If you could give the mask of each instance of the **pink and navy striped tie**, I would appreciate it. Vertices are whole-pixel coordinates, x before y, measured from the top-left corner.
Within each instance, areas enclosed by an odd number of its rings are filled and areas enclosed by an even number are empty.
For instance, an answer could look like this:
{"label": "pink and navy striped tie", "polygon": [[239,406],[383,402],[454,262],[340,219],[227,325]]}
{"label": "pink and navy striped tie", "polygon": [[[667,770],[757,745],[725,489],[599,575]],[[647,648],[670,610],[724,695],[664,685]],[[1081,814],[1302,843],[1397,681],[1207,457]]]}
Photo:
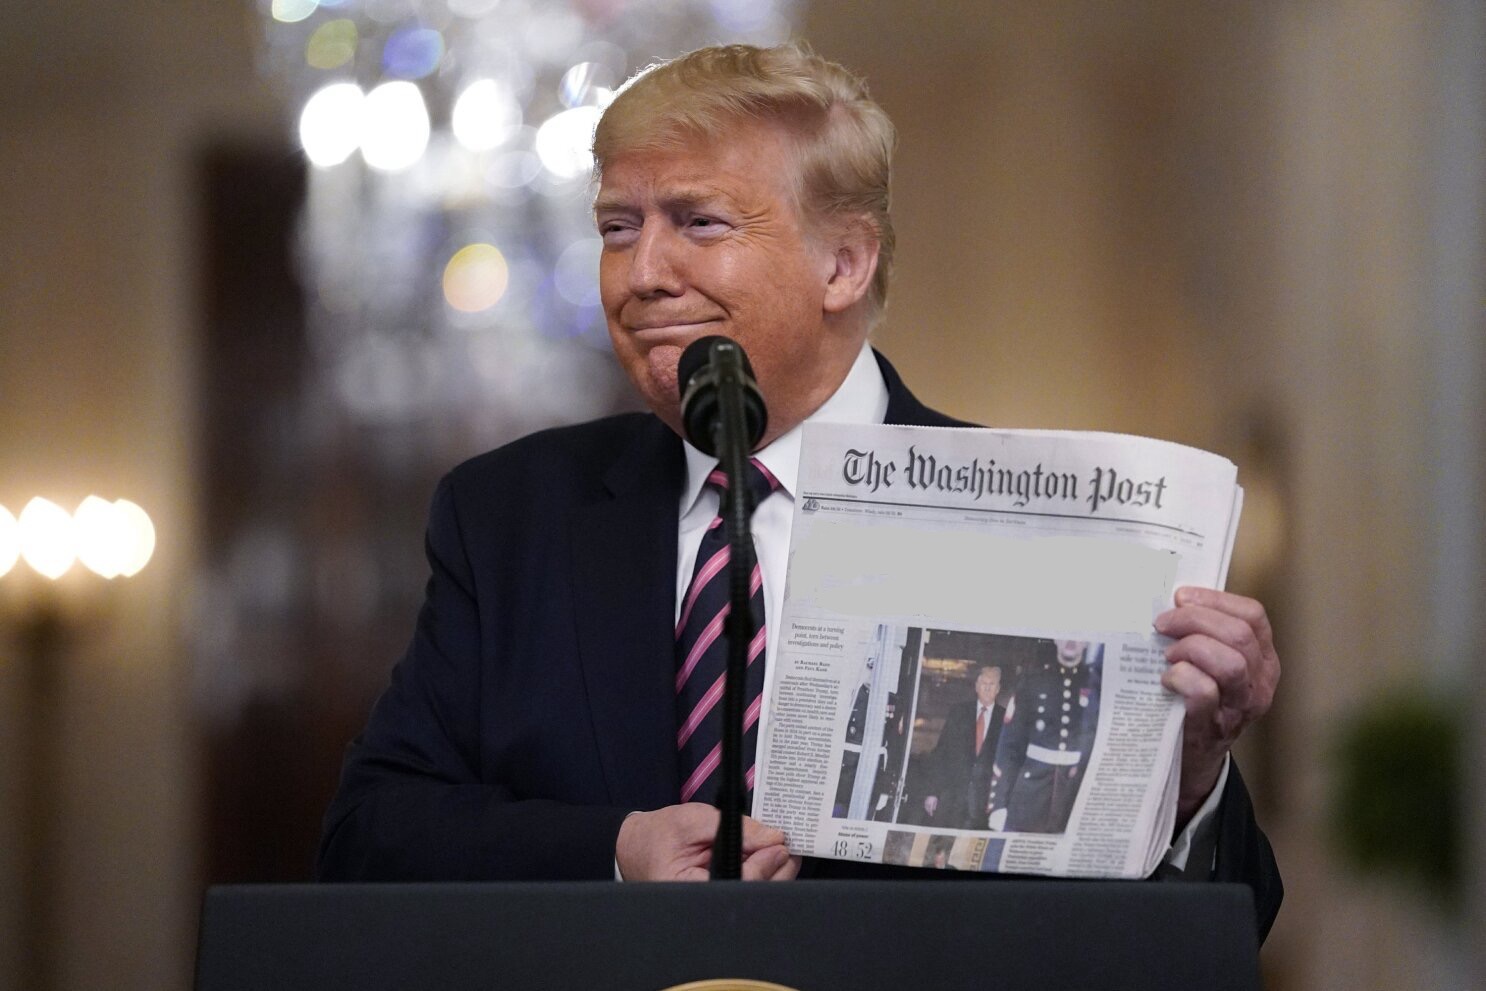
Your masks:
{"label": "pink and navy striped tie", "polygon": [[[678,744],[681,783],[680,800],[715,803],[721,779],[720,762],[722,699],[727,651],[724,623],[730,611],[728,565],[730,554],[721,507],[727,498],[727,477],[720,468],[713,470],[705,483],[720,495],[719,515],[712,520],[701,542],[693,576],[685,596],[676,627]],[[755,562],[750,583],[753,634],[749,643],[744,720],[743,761],[746,789],[751,792],[755,778],[754,759],[764,677],[765,626],[761,568]],[[748,482],[754,508],[780,486],[778,480],[756,459],[749,461]]]}

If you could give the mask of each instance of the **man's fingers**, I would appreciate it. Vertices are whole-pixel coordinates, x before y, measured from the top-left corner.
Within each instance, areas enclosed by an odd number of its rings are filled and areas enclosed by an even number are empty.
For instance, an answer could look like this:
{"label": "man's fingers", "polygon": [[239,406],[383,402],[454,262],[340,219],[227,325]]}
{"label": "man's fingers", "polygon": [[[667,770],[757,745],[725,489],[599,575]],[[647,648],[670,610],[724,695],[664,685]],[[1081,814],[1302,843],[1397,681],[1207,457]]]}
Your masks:
{"label": "man's fingers", "polygon": [[1163,685],[1184,698],[1186,710],[1185,736],[1188,741],[1201,741],[1203,747],[1217,746],[1225,750],[1237,739],[1239,733],[1251,719],[1243,710],[1225,704],[1217,685],[1205,672],[1186,662],[1181,662],[1170,667],[1162,678]]}
{"label": "man's fingers", "polygon": [[772,880],[778,872],[786,868],[791,858],[786,848],[781,845],[771,845],[749,855],[744,859],[741,872],[743,880]]}
{"label": "man's fingers", "polygon": [[1241,595],[1193,586],[1185,586],[1177,590],[1174,597],[1178,608],[1193,606],[1225,613],[1247,624],[1259,645],[1264,663],[1264,673],[1269,681],[1277,683],[1279,675],[1279,659],[1275,650],[1273,629],[1265,608],[1259,601]]}
{"label": "man's fingers", "polygon": [[1184,698],[1189,722],[1195,719],[1209,719],[1219,706],[1221,696],[1218,684],[1208,674],[1189,662],[1181,661],[1170,666],[1161,678],[1163,686]]}
{"label": "man's fingers", "polygon": [[[1175,596],[1176,607],[1155,617],[1155,630],[1176,640],[1166,651],[1170,662],[1188,661],[1203,669],[1219,683],[1225,705],[1239,709],[1244,723],[1263,715],[1272,703],[1280,673],[1280,662],[1273,643],[1273,632],[1263,605],[1254,599],[1210,589],[1189,586],[1178,589]],[[1243,658],[1244,670],[1240,673],[1231,656],[1213,646],[1210,640],[1237,652]]]}
{"label": "man's fingers", "polygon": [[1196,667],[1215,682],[1221,694],[1223,704],[1240,709],[1246,709],[1250,703],[1251,685],[1250,662],[1242,653],[1227,644],[1202,634],[1192,634],[1169,646],[1166,651],[1166,657],[1173,665],[1184,662]]}
{"label": "man's fingers", "polygon": [[706,867],[692,866],[683,869],[676,874],[674,879],[678,881],[708,881],[710,878],[710,872]]}
{"label": "man's fingers", "polygon": [[1241,724],[1237,711],[1221,708],[1218,684],[1193,664],[1183,661],[1172,665],[1162,676],[1162,685],[1184,698],[1186,706],[1178,812],[1180,817],[1188,818],[1210,793],[1221,771],[1224,755],[1236,736]]}
{"label": "man's fingers", "polygon": [[743,852],[749,854],[767,847],[784,845],[787,837],[783,831],[766,825],[746,815],[743,819],[743,834],[742,838]]}
{"label": "man's fingers", "polygon": [[1154,625],[1157,632],[1178,640],[1195,635],[1203,635],[1231,646],[1253,662],[1258,662],[1264,648],[1254,628],[1244,620],[1222,611],[1206,607],[1186,606],[1170,610],[1156,617]]}
{"label": "man's fingers", "polygon": [[1241,620],[1253,627],[1261,636],[1267,636],[1271,633],[1265,608],[1260,601],[1234,593],[1196,586],[1182,586],[1175,591],[1174,600],[1177,606],[1199,606],[1224,612]]}
{"label": "man's fingers", "polygon": [[771,880],[780,881],[794,880],[798,875],[801,867],[802,860],[801,856],[789,856],[781,866],[774,874]]}
{"label": "man's fingers", "polygon": [[717,808],[699,803],[690,803],[685,805],[671,806],[650,812],[635,812],[622,821],[616,844],[615,859],[622,878],[633,881],[705,879],[708,873],[705,869],[719,817]]}
{"label": "man's fingers", "polygon": [[1254,599],[1212,589],[1188,586],[1175,590],[1174,607],[1155,618],[1155,630],[1174,639],[1165,652],[1170,665],[1162,677],[1163,686],[1184,698],[1186,708],[1178,821],[1185,821],[1212,790],[1221,771],[1223,758],[1246,724],[1264,715],[1272,702],[1280,674],[1280,661],[1273,642],[1273,630],[1263,605]]}

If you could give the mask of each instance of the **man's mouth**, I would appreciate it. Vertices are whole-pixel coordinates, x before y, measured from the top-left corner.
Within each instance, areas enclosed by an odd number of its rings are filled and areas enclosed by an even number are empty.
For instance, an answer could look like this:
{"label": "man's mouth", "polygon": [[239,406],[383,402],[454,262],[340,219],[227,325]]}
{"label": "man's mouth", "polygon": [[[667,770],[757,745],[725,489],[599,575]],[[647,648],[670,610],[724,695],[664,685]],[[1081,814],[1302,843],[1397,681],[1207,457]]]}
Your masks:
{"label": "man's mouth", "polygon": [[658,335],[670,333],[687,334],[717,322],[716,318],[694,319],[657,319],[653,318],[626,324],[626,329],[633,333],[653,333]]}

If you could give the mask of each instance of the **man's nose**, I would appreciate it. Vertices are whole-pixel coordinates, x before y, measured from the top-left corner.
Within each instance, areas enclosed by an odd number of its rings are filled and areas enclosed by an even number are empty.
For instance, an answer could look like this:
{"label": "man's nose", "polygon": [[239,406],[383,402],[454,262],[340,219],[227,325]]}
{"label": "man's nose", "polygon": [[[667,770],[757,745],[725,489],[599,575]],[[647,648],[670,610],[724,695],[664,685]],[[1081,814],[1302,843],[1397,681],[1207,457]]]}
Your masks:
{"label": "man's nose", "polygon": [[634,295],[643,298],[659,295],[679,296],[685,290],[677,266],[675,235],[663,224],[648,220],[642,227],[633,251],[629,272],[630,289]]}

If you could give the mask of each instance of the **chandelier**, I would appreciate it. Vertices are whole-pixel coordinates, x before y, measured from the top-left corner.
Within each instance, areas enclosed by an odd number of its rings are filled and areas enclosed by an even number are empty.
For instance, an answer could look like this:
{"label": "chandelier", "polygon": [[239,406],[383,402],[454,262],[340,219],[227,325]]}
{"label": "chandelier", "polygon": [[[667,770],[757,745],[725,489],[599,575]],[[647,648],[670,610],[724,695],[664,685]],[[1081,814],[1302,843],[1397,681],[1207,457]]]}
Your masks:
{"label": "chandelier", "polygon": [[[591,137],[598,117],[622,79],[651,62],[718,41],[772,44],[788,38],[795,0],[260,0],[268,37],[263,56],[270,73],[286,84],[309,171],[296,262],[305,291],[315,389],[354,421],[371,425],[461,421],[489,441],[549,423],[600,415],[613,407],[618,386],[598,298],[597,263],[601,245],[591,222]],[[563,389],[533,389],[531,383],[565,382]]]}

